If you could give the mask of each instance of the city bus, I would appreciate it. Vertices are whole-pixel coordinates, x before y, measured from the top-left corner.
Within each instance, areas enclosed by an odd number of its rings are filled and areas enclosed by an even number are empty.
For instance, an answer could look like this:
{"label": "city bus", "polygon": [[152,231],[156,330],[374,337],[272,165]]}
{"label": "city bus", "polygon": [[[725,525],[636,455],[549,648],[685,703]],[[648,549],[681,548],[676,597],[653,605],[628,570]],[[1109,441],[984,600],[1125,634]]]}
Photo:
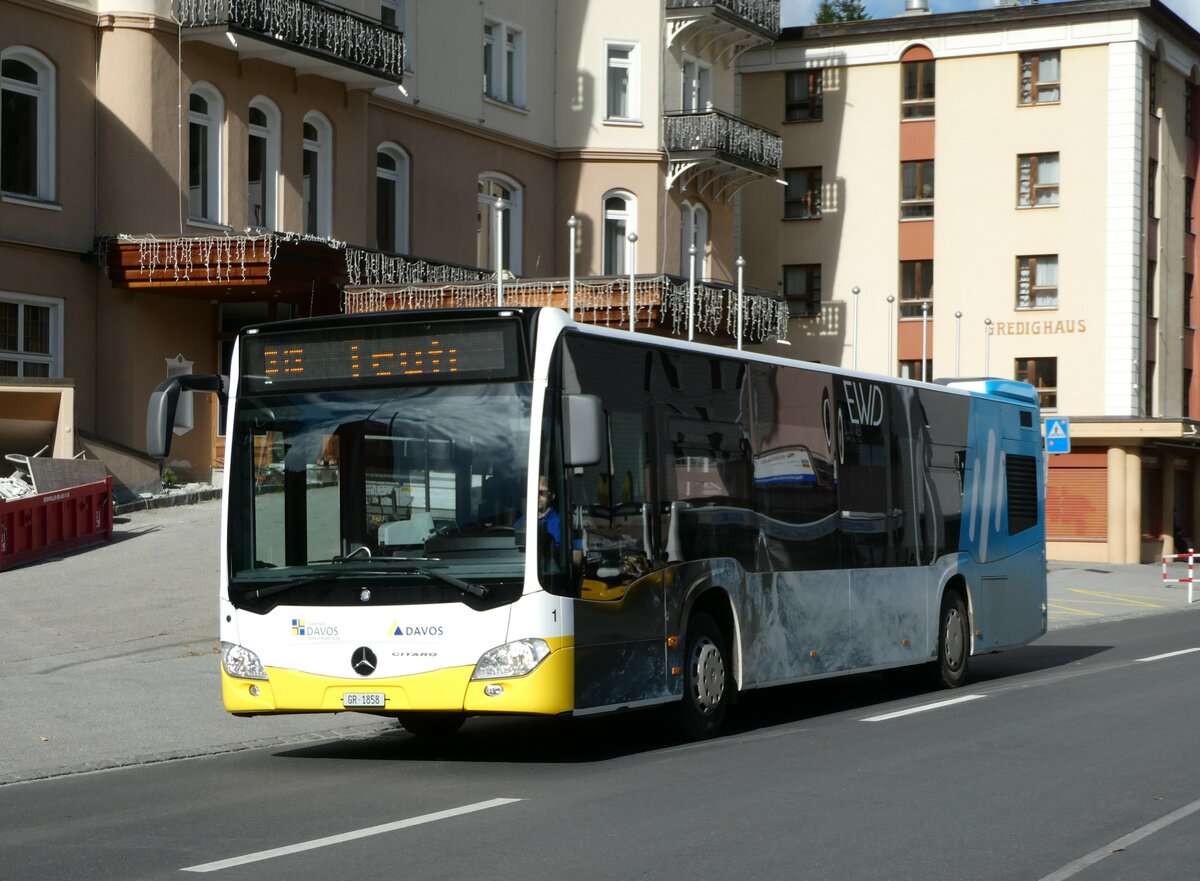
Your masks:
{"label": "city bus", "polygon": [[945,687],[962,685],[972,656],[1026,643],[1046,632],[1043,457],[1037,392],[1025,383],[993,379],[927,384],[573,322],[560,309],[492,308],[323,317],[249,327],[236,338],[230,377],[175,377],[154,391],[146,419],[151,454],[166,456],[180,391],[228,388],[219,599],[222,694],[228,712],[241,716],[348,711],[389,716],[419,735],[450,734],[475,715],[577,716],[675,703],[686,736],[714,736],[740,691],[853,673],[920,666]]}

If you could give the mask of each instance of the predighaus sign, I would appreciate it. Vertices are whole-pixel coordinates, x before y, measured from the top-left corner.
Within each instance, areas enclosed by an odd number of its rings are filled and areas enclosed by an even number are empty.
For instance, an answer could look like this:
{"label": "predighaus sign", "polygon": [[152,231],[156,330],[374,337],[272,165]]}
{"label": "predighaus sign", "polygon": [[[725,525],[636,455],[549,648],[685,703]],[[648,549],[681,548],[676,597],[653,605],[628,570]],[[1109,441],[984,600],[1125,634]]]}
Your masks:
{"label": "predighaus sign", "polygon": [[1024,336],[1061,335],[1083,334],[1087,332],[1086,319],[1044,319],[1039,320],[999,321],[992,324],[989,329],[989,333],[993,335]]}

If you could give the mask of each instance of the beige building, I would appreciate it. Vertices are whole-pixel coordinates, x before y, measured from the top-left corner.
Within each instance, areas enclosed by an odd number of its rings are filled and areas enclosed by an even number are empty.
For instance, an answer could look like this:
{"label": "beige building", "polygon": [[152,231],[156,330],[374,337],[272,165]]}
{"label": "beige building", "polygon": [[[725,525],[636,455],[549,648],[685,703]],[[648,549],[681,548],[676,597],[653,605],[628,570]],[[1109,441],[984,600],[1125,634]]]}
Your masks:
{"label": "beige building", "polygon": [[[257,320],[340,311],[346,284],[371,287],[426,281],[464,283],[495,278],[497,264],[514,278],[563,276],[568,272],[569,218],[576,217],[576,271],[582,276],[688,276],[731,283],[735,278],[736,196],[753,189],[778,190],[780,137],[737,118],[736,59],[779,35],[779,0],[604,0],[343,0],[343,6],[315,0],[0,0],[0,374],[14,390],[52,381],[72,391],[79,445],[106,460],[125,492],[157,481],[157,464],[143,457],[145,400],[169,373],[222,371],[236,329]],[[183,478],[207,479],[223,453],[217,404],[199,396],[182,406],[170,466]]]}
{"label": "beige building", "polygon": [[754,285],[782,283],[793,309],[789,336],[799,357],[872,371],[920,377],[991,375],[1029,380],[1038,386],[1046,416],[1069,418],[1070,454],[1052,456],[1046,509],[1052,558],[1133,563],[1173,551],[1175,533],[1198,537],[1200,374],[1195,334],[1197,124],[1194,113],[1200,82],[1200,36],[1158,0],[1083,0],[936,15],[922,8],[884,20],[786,30],[779,41],[741,58],[743,112],[749,119],[783,128],[785,192],[748,188],[741,197],[741,246]]}

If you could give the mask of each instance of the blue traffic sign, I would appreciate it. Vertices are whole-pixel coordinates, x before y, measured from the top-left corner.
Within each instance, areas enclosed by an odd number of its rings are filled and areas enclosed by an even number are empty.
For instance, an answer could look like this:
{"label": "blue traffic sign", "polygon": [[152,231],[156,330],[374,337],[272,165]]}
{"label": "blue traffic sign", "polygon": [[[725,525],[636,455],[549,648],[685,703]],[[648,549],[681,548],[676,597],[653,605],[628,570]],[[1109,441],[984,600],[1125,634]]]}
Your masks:
{"label": "blue traffic sign", "polygon": [[1069,426],[1069,417],[1053,417],[1045,419],[1045,448],[1047,453],[1054,454],[1060,454],[1069,453],[1071,448]]}

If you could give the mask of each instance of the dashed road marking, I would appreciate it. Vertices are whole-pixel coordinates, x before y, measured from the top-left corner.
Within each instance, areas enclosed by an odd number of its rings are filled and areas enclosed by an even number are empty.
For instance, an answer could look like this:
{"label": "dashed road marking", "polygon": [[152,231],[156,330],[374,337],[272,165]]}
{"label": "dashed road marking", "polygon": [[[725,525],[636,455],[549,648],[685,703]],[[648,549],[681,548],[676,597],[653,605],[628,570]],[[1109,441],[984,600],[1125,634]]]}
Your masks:
{"label": "dashed road marking", "polygon": [[1192,653],[1200,652],[1200,646],[1171,652],[1137,659],[1136,662],[1150,662]]}
{"label": "dashed road marking", "polygon": [[859,721],[865,722],[879,722],[942,708],[953,705],[984,698],[983,694],[969,694],[961,697],[923,705],[889,713],[864,718]]}
{"label": "dashed road marking", "polygon": [[206,873],[355,840],[492,808],[514,803],[522,799],[498,798],[446,810],[312,840],[223,860],[182,868],[182,872]]}

